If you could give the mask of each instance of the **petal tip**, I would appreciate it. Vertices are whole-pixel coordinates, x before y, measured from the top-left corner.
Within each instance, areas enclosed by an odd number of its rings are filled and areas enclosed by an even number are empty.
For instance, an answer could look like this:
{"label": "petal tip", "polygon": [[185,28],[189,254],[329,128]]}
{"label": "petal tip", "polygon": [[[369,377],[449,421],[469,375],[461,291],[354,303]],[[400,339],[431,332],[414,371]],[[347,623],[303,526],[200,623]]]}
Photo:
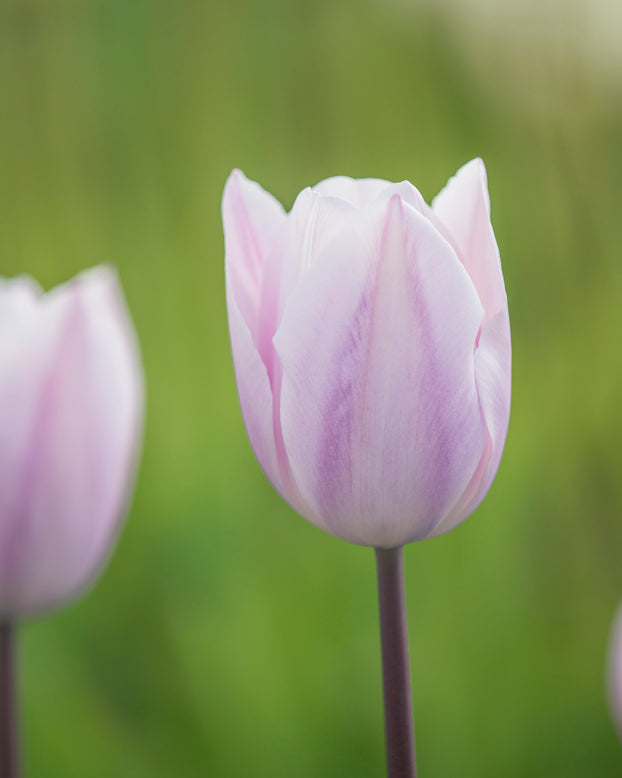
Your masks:
{"label": "petal tip", "polygon": [[233,189],[239,188],[243,182],[248,180],[242,171],[238,168],[234,168],[227,177],[223,191],[223,203]]}

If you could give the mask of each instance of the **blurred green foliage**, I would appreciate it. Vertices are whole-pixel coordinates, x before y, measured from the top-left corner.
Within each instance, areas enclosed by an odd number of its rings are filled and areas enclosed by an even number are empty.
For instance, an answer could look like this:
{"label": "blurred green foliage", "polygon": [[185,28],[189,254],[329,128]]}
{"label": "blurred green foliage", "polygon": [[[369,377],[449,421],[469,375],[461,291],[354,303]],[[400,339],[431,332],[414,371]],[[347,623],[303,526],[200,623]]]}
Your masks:
{"label": "blurred green foliage", "polygon": [[622,754],[608,716],[603,683],[608,631],[622,591],[622,391],[622,218],[622,113],[619,88],[600,85],[578,52],[564,50],[564,68],[543,49],[519,49],[477,30],[464,31],[447,8],[345,0],[177,0],[1,0],[0,16],[0,233],[3,275],[31,272],[47,288],[94,264],[110,262],[118,266],[142,344],[149,403],[143,463],[128,524],[106,574],[89,596],[55,616],[25,626],[21,633],[25,739],[29,775],[83,778],[184,776],[333,778],[381,776],[385,767],[373,553],[324,535],[294,514],[273,491],[253,458],[240,417],[229,350],[224,294],[220,197],[228,172],[238,166],[290,206],[300,188],[336,173],[413,180],[429,200],[461,164],[479,154],[488,166],[493,213],[510,302],[514,351],[513,408],[507,448],[496,482],[476,515],[455,532],[405,551],[419,769],[425,777],[607,778],[622,775]]}

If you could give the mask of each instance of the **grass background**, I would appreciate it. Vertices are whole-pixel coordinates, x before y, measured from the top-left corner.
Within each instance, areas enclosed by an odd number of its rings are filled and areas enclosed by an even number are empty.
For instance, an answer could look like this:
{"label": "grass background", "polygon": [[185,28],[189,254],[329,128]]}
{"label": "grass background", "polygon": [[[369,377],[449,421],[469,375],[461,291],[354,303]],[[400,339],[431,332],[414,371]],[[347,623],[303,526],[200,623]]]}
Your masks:
{"label": "grass background", "polygon": [[334,173],[413,180],[429,201],[459,166],[478,154],[487,163],[493,212],[510,304],[514,350],[512,419],[504,460],[489,495],[474,517],[450,535],[406,548],[407,584],[418,761],[425,777],[612,778],[622,774],[622,753],[608,715],[604,684],[608,631],[622,592],[622,411],[622,264],[621,260],[622,92],[619,82],[604,80],[563,26],[582,22],[571,15],[532,18],[537,34],[522,37],[491,8],[472,19],[453,6],[346,0],[83,0],[0,0],[0,273],[29,272],[49,288],[94,263],[111,262],[118,267],[142,345],[148,388],[148,414],[142,466],[128,523],[106,574],[88,597],[48,619],[25,625],[21,633],[23,706],[28,775],[73,778],[189,776],[331,778],[381,776],[385,767],[373,553],[326,536],[295,515],[275,494],[254,460],[239,413],[226,326],[220,198],[228,171],[238,166],[290,206],[300,189]]}

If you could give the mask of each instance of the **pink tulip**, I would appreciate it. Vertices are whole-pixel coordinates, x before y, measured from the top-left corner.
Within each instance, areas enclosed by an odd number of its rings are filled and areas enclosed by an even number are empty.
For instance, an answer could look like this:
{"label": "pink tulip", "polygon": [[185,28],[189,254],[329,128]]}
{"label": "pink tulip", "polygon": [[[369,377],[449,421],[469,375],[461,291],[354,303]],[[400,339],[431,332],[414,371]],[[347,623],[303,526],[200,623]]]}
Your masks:
{"label": "pink tulip", "polygon": [[32,279],[0,280],[0,622],[8,623],[54,607],[79,594],[101,568],[110,551],[122,519],[137,460],[142,427],[143,403],[143,378],[136,338],[115,273],[103,267],[79,275],[74,280],[44,295]]}
{"label": "pink tulip", "polygon": [[510,405],[511,351],[508,309],[498,250],[490,220],[490,208],[484,164],[478,158],[460,169],[429,207],[413,185],[372,179],[331,178],[301,192],[288,214],[272,196],[235,170],[228,179],[223,198],[228,313],[236,377],[243,416],[254,452],[270,481],[291,506],[319,528],[354,543],[389,548],[448,532],[468,517],[485,497],[498,468],[507,432]]}
{"label": "pink tulip", "polygon": [[617,614],[613,625],[610,642],[608,666],[608,675],[607,682],[610,707],[613,720],[619,736],[622,740],[622,605]]}

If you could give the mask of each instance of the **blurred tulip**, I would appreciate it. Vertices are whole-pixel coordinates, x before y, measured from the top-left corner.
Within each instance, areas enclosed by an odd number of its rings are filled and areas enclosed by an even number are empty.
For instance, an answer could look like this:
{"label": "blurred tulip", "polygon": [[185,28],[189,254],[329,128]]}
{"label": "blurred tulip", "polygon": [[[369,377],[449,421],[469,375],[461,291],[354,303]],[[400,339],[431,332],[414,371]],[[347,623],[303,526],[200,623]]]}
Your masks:
{"label": "blurred tulip", "polygon": [[236,378],[243,416],[253,449],[270,481],[291,506],[315,525],[350,542],[387,549],[447,532],[467,518],[485,497],[498,468],[507,432],[510,405],[511,353],[508,307],[496,241],[492,230],[485,167],[477,158],[462,168],[429,207],[413,185],[372,179],[331,178],[301,192],[288,214],[270,194],[235,170],[228,179],[223,198],[228,313]]}
{"label": "blurred tulip", "polygon": [[613,626],[611,635],[609,651],[607,687],[611,712],[615,727],[621,740],[622,740],[622,605],[617,613]]}
{"label": "blurred tulip", "polygon": [[143,377],[136,337],[114,271],[97,267],[44,295],[29,277],[0,281],[0,622],[9,623],[56,606],[77,595],[96,575],[109,553],[122,519],[138,456],[143,417]]}

